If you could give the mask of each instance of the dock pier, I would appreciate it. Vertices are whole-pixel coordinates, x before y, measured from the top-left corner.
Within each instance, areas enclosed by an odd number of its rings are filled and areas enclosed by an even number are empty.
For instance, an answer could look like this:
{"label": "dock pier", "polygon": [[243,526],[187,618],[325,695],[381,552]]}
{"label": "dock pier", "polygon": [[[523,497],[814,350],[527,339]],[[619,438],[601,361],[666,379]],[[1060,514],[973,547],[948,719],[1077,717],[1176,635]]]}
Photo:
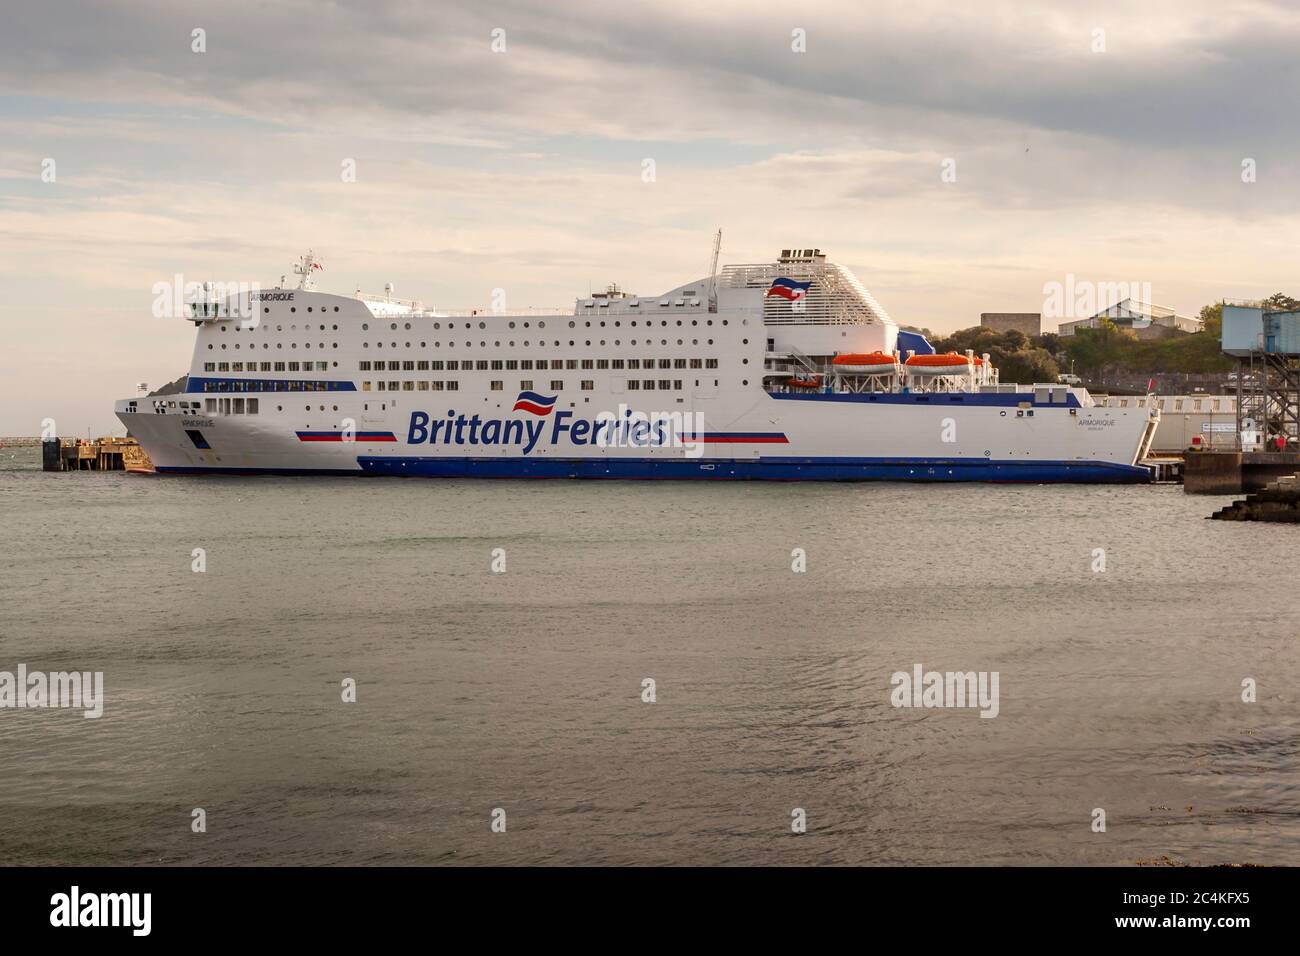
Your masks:
{"label": "dock pier", "polygon": [[1189,452],[1184,458],[1184,491],[1189,494],[1232,494],[1261,491],[1277,479],[1300,471],[1300,453],[1289,451],[1285,452]]}
{"label": "dock pier", "polygon": [[42,440],[42,469],[47,472],[66,471],[114,471],[153,472],[153,465],[147,454],[134,438],[105,437],[96,440],[64,439],[52,438]]}

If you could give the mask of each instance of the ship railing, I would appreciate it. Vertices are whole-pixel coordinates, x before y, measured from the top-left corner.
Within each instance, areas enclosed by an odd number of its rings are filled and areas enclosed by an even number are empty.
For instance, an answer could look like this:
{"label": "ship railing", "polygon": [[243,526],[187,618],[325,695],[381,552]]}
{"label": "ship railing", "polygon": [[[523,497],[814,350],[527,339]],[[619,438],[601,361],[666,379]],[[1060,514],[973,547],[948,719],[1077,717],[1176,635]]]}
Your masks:
{"label": "ship railing", "polygon": [[445,318],[466,318],[484,316],[528,317],[535,316],[572,316],[576,313],[564,307],[529,307],[516,309],[470,308],[465,307],[447,308],[439,308],[433,305],[426,305],[420,300],[403,300],[380,295],[359,294],[355,297],[368,304],[392,306],[409,310],[406,314],[416,317]]}
{"label": "ship railing", "polygon": [[820,374],[822,371],[821,367],[797,348],[793,346],[786,346],[786,352],[802,366],[804,370],[811,374]]}

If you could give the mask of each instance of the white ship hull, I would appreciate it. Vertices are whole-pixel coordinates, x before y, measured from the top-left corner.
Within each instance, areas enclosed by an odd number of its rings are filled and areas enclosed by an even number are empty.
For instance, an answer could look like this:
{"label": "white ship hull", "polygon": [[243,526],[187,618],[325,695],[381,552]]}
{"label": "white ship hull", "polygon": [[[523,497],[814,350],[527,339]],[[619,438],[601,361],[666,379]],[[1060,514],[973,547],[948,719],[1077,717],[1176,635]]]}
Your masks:
{"label": "white ship hull", "polygon": [[[366,474],[453,477],[576,477],[701,479],[1141,482],[1150,475],[1139,463],[1155,426],[1146,410],[1096,407],[1084,391],[1059,387],[1018,390],[995,386],[933,391],[786,390],[782,357],[812,341],[819,355],[896,348],[892,321],[828,322],[806,329],[795,323],[765,322],[772,309],[751,286],[718,289],[711,309],[694,284],[654,300],[580,300],[572,315],[437,315],[416,309],[299,289],[239,301],[246,321],[214,315],[198,319],[198,343],[185,394],[117,402],[116,413],[162,473]],[[648,427],[614,429],[642,412]]]}

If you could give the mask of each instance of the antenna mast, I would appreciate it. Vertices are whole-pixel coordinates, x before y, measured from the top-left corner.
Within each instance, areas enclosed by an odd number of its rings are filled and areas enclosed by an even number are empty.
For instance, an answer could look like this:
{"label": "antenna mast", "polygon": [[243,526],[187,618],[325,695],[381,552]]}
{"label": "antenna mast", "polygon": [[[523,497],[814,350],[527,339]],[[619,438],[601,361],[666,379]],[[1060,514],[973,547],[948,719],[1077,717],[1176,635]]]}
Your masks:
{"label": "antenna mast", "polygon": [[298,288],[305,291],[311,290],[314,286],[314,271],[323,270],[323,265],[310,249],[307,255],[300,257],[300,261],[294,267],[294,273],[301,277]]}
{"label": "antenna mast", "polygon": [[710,312],[717,312],[716,291],[716,282],[722,235],[722,231],[720,227],[715,234],[709,280],[708,307]]}

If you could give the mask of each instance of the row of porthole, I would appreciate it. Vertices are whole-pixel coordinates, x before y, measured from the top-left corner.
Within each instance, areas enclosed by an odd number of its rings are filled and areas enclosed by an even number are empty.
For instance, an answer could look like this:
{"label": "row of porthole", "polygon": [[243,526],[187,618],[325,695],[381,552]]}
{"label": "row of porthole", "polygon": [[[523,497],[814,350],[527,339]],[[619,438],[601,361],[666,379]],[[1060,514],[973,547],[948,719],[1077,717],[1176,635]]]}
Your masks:
{"label": "row of porthole", "polygon": [[[261,347],[265,350],[270,348],[269,343],[263,343]],[[275,343],[276,350],[283,348],[283,343]],[[290,343],[291,350],[298,348],[298,343]],[[220,347],[222,351],[227,349],[227,343],[221,343]],[[304,349],[311,349],[311,343],[304,343]],[[338,342],[331,343],[331,348],[338,349]],[[213,350],[214,346],[212,342],[207,345],[208,350]],[[235,343],[234,350],[240,350],[240,343]],[[320,349],[326,348],[325,343],[317,344]],[[250,344],[250,350],[256,349],[256,345]]]}
{"label": "row of porthole", "polygon": [[[327,307],[322,307],[318,310],[322,313],[328,312]],[[296,306],[291,306],[289,310],[292,313],[296,313]],[[340,311],[339,306],[334,306],[332,311],[336,313]],[[264,305],[264,313],[270,313],[270,308]],[[313,307],[309,306],[305,310],[309,313],[313,311]]]}
{"label": "row of porthole", "polygon": [[[537,347],[545,347],[545,340],[538,340]],[[465,341],[465,347],[470,348],[474,347],[472,341]],[[427,342],[420,341],[419,348],[428,348]],[[662,338],[659,343],[664,346],[668,345],[668,340]],[[598,345],[603,347],[607,345],[606,340],[599,340]],[[699,343],[699,339],[692,339],[691,344],[696,347]],[[591,340],[586,340],[584,344],[589,348],[593,344]],[[523,341],[523,347],[531,347],[530,341]],[[567,344],[571,347],[576,347],[576,343],[573,339]],[[510,341],[507,347],[516,347],[516,341]],[[447,348],[456,348],[455,342],[449,342]],[[707,339],[705,344],[714,345],[714,339]],[[680,347],[686,343],[680,339],[675,341]],[[407,348],[412,348],[412,343],[408,341],[403,344]],[[480,341],[480,347],[487,348],[486,341]],[[499,340],[493,343],[494,347],[502,347]],[[389,347],[398,348],[397,342],[391,342]],[[338,342],[333,342],[330,347],[338,349]],[[561,347],[561,342],[555,339],[554,346]],[[440,342],[435,342],[433,347],[438,348],[442,347]],[[275,348],[279,349],[283,347],[283,343],[277,343]],[[741,344],[748,345],[749,339],[743,339]],[[382,348],[383,342],[377,342],[375,347]],[[636,340],[630,340],[630,344],[634,346],[638,344]],[[207,347],[210,351],[215,347],[210,342]],[[263,349],[269,349],[269,343],[263,343]],[[621,345],[621,340],[614,340],[616,346]],[[290,347],[297,349],[297,343],[291,343]],[[318,343],[319,348],[325,348],[325,343]],[[304,348],[311,348],[311,343],[305,343]],[[362,345],[367,349],[371,344],[367,342]],[[646,340],[645,344],[650,345],[654,343],[650,340]],[[226,349],[226,345],[222,343],[221,348]],[[240,345],[236,343],[235,348],[239,349]],[[276,331],[282,331],[278,325]],[[249,348],[256,348],[251,344]]]}
{"label": "row of porthole", "polygon": [[[264,330],[269,330],[269,325],[265,325],[259,322],[256,326],[251,327],[238,325],[233,326],[234,331],[238,332],[243,328],[248,328],[249,332],[256,328],[261,328]],[[223,325],[218,328],[223,334],[228,328]],[[283,331],[281,325],[276,325],[274,329],[278,332]],[[338,331],[338,325],[335,324],[330,327],[332,331]],[[325,327],[322,323],[319,327],[320,332],[325,330]],[[291,325],[290,329],[296,331],[296,325]],[[304,325],[304,331],[309,330],[309,326]]]}
{"label": "row of porthole", "polygon": [[[284,409],[282,405],[276,405],[277,411],[283,411]],[[305,406],[305,411],[310,412],[313,408],[309,405]],[[336,412],[339,410],[338,405],[332,406],[332,410]],[[742,380],[742,386],[748,386],[748,380]],[[320,411],[325,411],[325,406],[322,405],[318,407]]]}
{"label": "row of porthole", "polygon": [[[478,329],[486,329],[486,324],[480,321],[478,325]],[[667,327],[668,320],[660,320],[661,327]],[[545,328],[545,321],[538,321],[538,328]],[[576,328],[576,321],[569,321],[569,328]],[[728,326],[729,320],[724,319],[720,321],[723,326]],[[264,314],[270,314],[270,307],[264,306]],[[309,313],[313,312],[313,306],[307,306],[305,310]],[[404,324],[405,329],[410,330],[412,326],[409,322]],[[510,321],[509,328],[516,328],[516,322]],[[647,320],[645,324],[649,327],[653,325],[653,320]],[[289,311],[296,314],[296,306],[291,306]],[[340,311],[339,306],[334,306],[332,311],[336,313]],[[705,320],[708,326],[713,326],[713,320]],[[585,321],[585,327],[592,327],[591,321]],[[396,330],[397,324],[391,322],[391,329]],[[327,307],[321,307],[319,311],[323,313],[327,311]],[[682,326],[682,320],[676,320],[676,326]],[[620,321],[614,321],[614,327],[620,327]],[[434,323],[434,329],[440,329],[440,323]],[[598,327],[605,327],[606,323],[602,320]],[[692,326],[698,325],[698,320],[692,320]],[[448,323],[448,329],[454,328],[454,323]],[[472,328],[471,323],[465,323],[465,328]],[[523,327],[528,328],[531,324],[524,322]],[[632,320],[631,325],[636,327],[636,320]],[[745,325],[748,320],[742,320]]]}
{"label": "row of porthole", "polygon": [[[545,340],[540,340],[535,344],[539,347],[546,347]],[[699,346],[699,339],[692,339],[690,345]],[[520,347],[532,347],[529,341],[525,340]],[[465,341],[465,347],[470,348],[474,347],[472,341]],[[665,346],[669,344],[668,340],[662,338],[659,344]],[[517,347],[516,341],[509,341],[507,347]],[[554,347],[562,347],[562,343],[558,340],[554,340]],[[603,347],[607,345],[606,340],[599,340],[598,345]],[[706,345],[714,345],[714,339],[706,339]],[[427,348],[427,342],[419,342],[419,348]],[[442,348],[442,342],[435,342],[433,348]],[[456,342],[449,342],[447,348],[456,348]],[[675,343],[680,346],[684,345],[686,341],[678,339]],[[642,345],[654,345],[653,341],[645,340]],[[382,342],[375,342],[376,348],[384,348]],[[390,348],[398,348],[397,342],[390,342]],[[570,340],[568,345],[576,348],[576,341]],[[614,346],[621,346],[621,340],[614,340]],[[495,341],[493,347],[501,347],[501,341]],[[405,348],[412,348],[412,342],[405,342]],[[584,345],[589,347],[593,344],[591,340],[587,340]],[[480,347],[486,348],[486,341],[480,341]],[[637,340],[630,340],[630,345],[637,346]],[[365,341],[362,348],[368,348],[371,344]],[[749,344],[747,338],[743,344]]]}
{"label": "row of porthole", "polygon": [[[406,322],[403,326],[405,330],[412,330],[412,323]],[[545,329],[545,322],[540,320],[537,324],[539,329]],[[481,330],[486,329],[486,324],[480,321],[477,326]],[[395,322],[390,324],[390,330],[397,330],[398,326]],[[576,328],[576,323],[571,320],[568,324],[568,328]],[[432,325],[435,330],[441,329],[441,324],[436,322]],[[661,327],[668,327],[668,320],[661,320]],[[516,322],[510,321],[509,328],[513,329],[517,327]],[[448,323],[448,330],[454,330],[455,323]],[[646,321],[644,326],[649,327],[653,326],[653,321]],[[729,320],[724,319],[720,322],[724,326],[729,325]],[[465,323],[464,326],[467,330],[472,328],[472,323]],[[614,321],[614,327],[621,327],[621,321]],[[523,322],[523,328],[530,328],[530,322]],[[368,323],[362,323],[362,330],[368,330]],[[601,321],[598,327],[605,328],[607,322]],[[680,327],[684,324],[681,320],[676,320],[676,325]],[[588,321],[583,324],[588,328],[592,327],[592,323]],[[706,325],[713,326],[713,320],[707,320]],[[699,321],[693,320],[690,325],[697,326]],[[637,323],[634,319],[629,325],[636,327]],[[742,323],[747,325],[747,320],[742,320]]]}

